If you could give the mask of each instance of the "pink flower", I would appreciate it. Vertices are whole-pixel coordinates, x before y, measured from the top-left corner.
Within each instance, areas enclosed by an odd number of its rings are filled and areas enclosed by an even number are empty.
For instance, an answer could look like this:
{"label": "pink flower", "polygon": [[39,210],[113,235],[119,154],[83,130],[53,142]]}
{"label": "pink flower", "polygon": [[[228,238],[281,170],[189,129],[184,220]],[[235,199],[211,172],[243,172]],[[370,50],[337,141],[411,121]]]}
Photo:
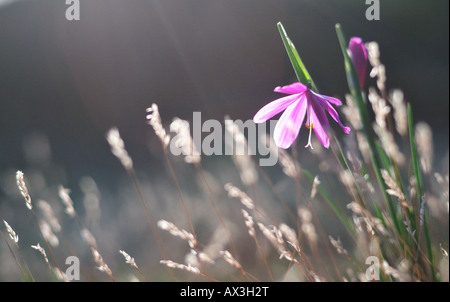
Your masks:
{"label": "pink flower", "polygon": [[358,77],[361,90],[364,86],[366,75],[366,70],[367,66],[368,54],[367,50],[361,38],[357,37],[352,37],[350,41],[348,49],[350,57],[356,70]]}
{"label": "pink flower", "polygon": [[306,147],[312,147],[311,140],[312,129],[325,149],[329,147],[329,139],[326,132],[329,128],[328,120],[324,110],[325,109],[330,115],[343,129],[346,134],[350,133],[350,128],[343,125],[340,120],[337,112],[331,104],[341,106],[342,102],[338,99],[316,93],[300,82],[297,82],[287,86],[275,88],[275,92],[285,93],[290,95],[271,102],[266,105],[257,112],[253,119],[254,123],[261,123],[266,121],[280,112],[284,111],[274,130],[274,140],[278,147],[285,149],[289,148],[297,137],[306,115],[306,126],[309,130],[309,138]]}

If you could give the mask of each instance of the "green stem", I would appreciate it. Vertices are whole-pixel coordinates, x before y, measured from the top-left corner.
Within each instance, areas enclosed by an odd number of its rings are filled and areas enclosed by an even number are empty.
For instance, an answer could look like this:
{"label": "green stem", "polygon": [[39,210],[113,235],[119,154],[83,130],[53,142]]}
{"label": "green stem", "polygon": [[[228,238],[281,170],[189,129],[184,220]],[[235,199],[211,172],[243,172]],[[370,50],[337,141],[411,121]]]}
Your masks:
{"label": "green stem", "polygon": [[336,24],[336,30],[339,41],[344,57],[346,74],[349,88],[353,97],[356,102],[362,123],[364,132],[371,151],[371,159],[375,174],[382,192],[395,227],[398,232],[401,233],[401,224],[397,218],[397,212],[392,200],[387,191],[387,187],[382,176],[380,161],[376,152],[377,149],[374,137],[371,131],[371,126],[368,112],[365,105],[359,83],[356,71],[348,54],[344,35],[342,30],[340,24]]}
{"label": "green stem", "polygon": [[[355,230],[354,230],[353,226],[338,207],[337,206],[331,198],[326,192],[320,185],[319,186],[318,184],[317,189],[319,193],[325,200],[330,206],[341,221],[344,225],[352,237],[355,238],[356,234]],[[308,170],[304,169],[302,169],[303,172],[310,182],[313,183],[314,181],[314,177]]]}
{"label": "green stem", "polygon": [[[419,163],[418,158],[415,142],[413,122],[413,118],[411,105],[408,103],[407,107],[408,111],[408,115],[409,133],[411,152],[413,164],[413,169],[415,174],[417,191],[419,202],[419,212],[422,207],[423,198],[424,198],[423,192],[422,179],[420,173]],[[434,266],[432,248],[430,234],[428,226],[428,217],[427,208],[424,204],[423,225],[425,236],[427,251],[430,264],[430,269],[433,277],[433,281],[437,281],[437,278]],[[421,215],[420,211],[418,215]]]}

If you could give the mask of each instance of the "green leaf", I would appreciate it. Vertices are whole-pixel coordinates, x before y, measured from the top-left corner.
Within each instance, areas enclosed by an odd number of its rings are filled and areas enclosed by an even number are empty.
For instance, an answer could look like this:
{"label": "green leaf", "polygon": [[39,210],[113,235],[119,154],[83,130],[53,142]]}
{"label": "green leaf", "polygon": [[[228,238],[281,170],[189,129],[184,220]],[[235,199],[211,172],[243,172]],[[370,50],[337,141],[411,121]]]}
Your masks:
{"label": "green leaf", "polygon": [[317,88],[314,83],[309,73],[303,63],[294,45],[288,36],[281,22],[278,22],[277,26],[279,30],[282,39],[288,55],[298,79],[302,84],[309,86],[315,91],[318,92]]}

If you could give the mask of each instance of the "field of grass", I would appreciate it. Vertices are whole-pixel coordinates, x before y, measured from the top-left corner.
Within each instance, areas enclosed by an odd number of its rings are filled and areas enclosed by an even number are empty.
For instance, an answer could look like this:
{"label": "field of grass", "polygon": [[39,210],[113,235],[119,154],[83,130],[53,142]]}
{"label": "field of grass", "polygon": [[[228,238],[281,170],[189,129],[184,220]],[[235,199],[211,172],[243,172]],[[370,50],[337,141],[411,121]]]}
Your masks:
{"label": "field of grass", "polygon": [[[429,124],[415,119],[415,109],[400,89],[387,90],[386,70],[377,42],[364,43],[368,52],[366,85],[360,83],[357,67],[339,23],[336,27],[349,94],[338,96],[344,105],[337,109],[343,123],[352,129],[344,134],[330,118],[329,148],[313,134],[315,128],[308,111],[305,127],[290,148],[278,148],[271,133],[257,133],[277,157],[276,166],[260,166],[260,155],[207,156],[197,152],[189,122],[161,111],[157,103],[149,102],[147,111],[136,117],[147,123],[149,133],[158,143],[152,162],[158,162],[153,169],[136,164],[131,151],[127,149],[128,135],[122,135],[121,127],[113,127],[104,134],[104,142],[114,156],[112,165],[121,165],[122,174],[114,175],[114,184],[105,185],[104,180],[86,176],[69,183],[79,183],[77,188],[66,187],[67,181],[50,155],[51,144],[43,134],[29,137],[25,156],[35,164],[1,172],[0,183],[4,196],[0,205],[0,281],[53,282],[74,281],[100,282],[107,281],[217,281],[382,282],[449,282],[449,147],[439,145]],[[278,28],[298,80],[312,93],[319,92],[280,22]],[[224,133],[232,136],[231,147],[246,151],[250,134],[234,124],[225,124]],[[173,155],[172,144],[183,150],[183,155]],[[311,148],[302,148],[309,131]],[[327,110],[335,121],[340,119]],[[437,147],[446,153],[436,152]]]}

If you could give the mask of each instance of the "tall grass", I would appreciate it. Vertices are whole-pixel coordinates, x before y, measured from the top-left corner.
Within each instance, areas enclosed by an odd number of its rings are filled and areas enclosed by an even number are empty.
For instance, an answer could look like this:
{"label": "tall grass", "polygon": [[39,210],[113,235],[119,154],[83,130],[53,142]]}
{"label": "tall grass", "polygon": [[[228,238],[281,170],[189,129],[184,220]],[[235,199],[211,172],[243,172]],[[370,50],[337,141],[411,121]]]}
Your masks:
{"label": "tall grass", "polygon": [[[141,180],[117,128],[107,132],[107,138],[112,152],[120,161],[129,177],[129,186],[135,188],[134,196],[129,190],[121,208],[108,210],[128,218],[129,231],[114,227],[114,220],[102,222],[115,231],[114,236],[106,236],[107,231],[90,231],[83,216],[79,216],[67,189],[54,190],[55,200],[59,199],[67,215],[50,210],[58,204],[43,203],[43,212],[35,212],[32,206],[32,193],[28,191],[24,174],[17,172],[17,184],[42,238],[34,238],[33,248],[41,253],[45,260],[32,256],[30,243],[18,245],[18,236],[5,221],[6,232],[0,231],[6,253],[2,257],[16,266],[8,276],[0,276],[5,280],[41,281],[52,280],[66,281],[63,264],[68,256],[77,255],[81,260],[81,276],[84,281],[124,280],[165,281],[374,281],[369,260],[377,259],[380,266],[379,281],[448,281],[448,233],[449,185],[448,166],[433,171],[433,148],[432,133],[425,123],[416,124],[411,104],[407,104],[400,90],[386,91],[386,76],[377,43],[368,43],[372,73],[376,86],[368,89],[368,94],[359,88],[355,70],[350,63],[342,30],[337,26],[339,41],[343,51],[350,93],[342,111],[354,131],[344,139],[333,137],[330,150],[316,149],[308,155],[279,150],[278,169],[284,176],[272,176],[265,167],[257,167],[254,157],[247,155],[232,156],[233,168],[228,163],[221,167],[194,153],[194,145],[185,121],[175,119],[172,127],[181,139],[177,143],[191,154],[181,158],[172,156],[167,150],[171,135],[166,131],[156,103],[148,111],[148,120],[159,140],[168,171],[157,171],[165,180],[161,195],[147,180]],[[128,246],[112,249],[116,245],[102,238],[118,238],[131,235],[138,237],[139,244],[130,247],[135,258],[126,252]],[[231,127],[235,145],[246,148],[246,138],[237,127]],[[65,243],[65,247],[49,239],[49,233]],[[188,179],[197,185],[197,193],[186,183]],[[24,208],[13,216],[17,219],[23,215]],[[308,164],[301,163],[304,156],[310,160]],[[60,228],[55,227],[55,220],[61,221]],[[169,207],[161,206],[163,202],[171,203]]]}

